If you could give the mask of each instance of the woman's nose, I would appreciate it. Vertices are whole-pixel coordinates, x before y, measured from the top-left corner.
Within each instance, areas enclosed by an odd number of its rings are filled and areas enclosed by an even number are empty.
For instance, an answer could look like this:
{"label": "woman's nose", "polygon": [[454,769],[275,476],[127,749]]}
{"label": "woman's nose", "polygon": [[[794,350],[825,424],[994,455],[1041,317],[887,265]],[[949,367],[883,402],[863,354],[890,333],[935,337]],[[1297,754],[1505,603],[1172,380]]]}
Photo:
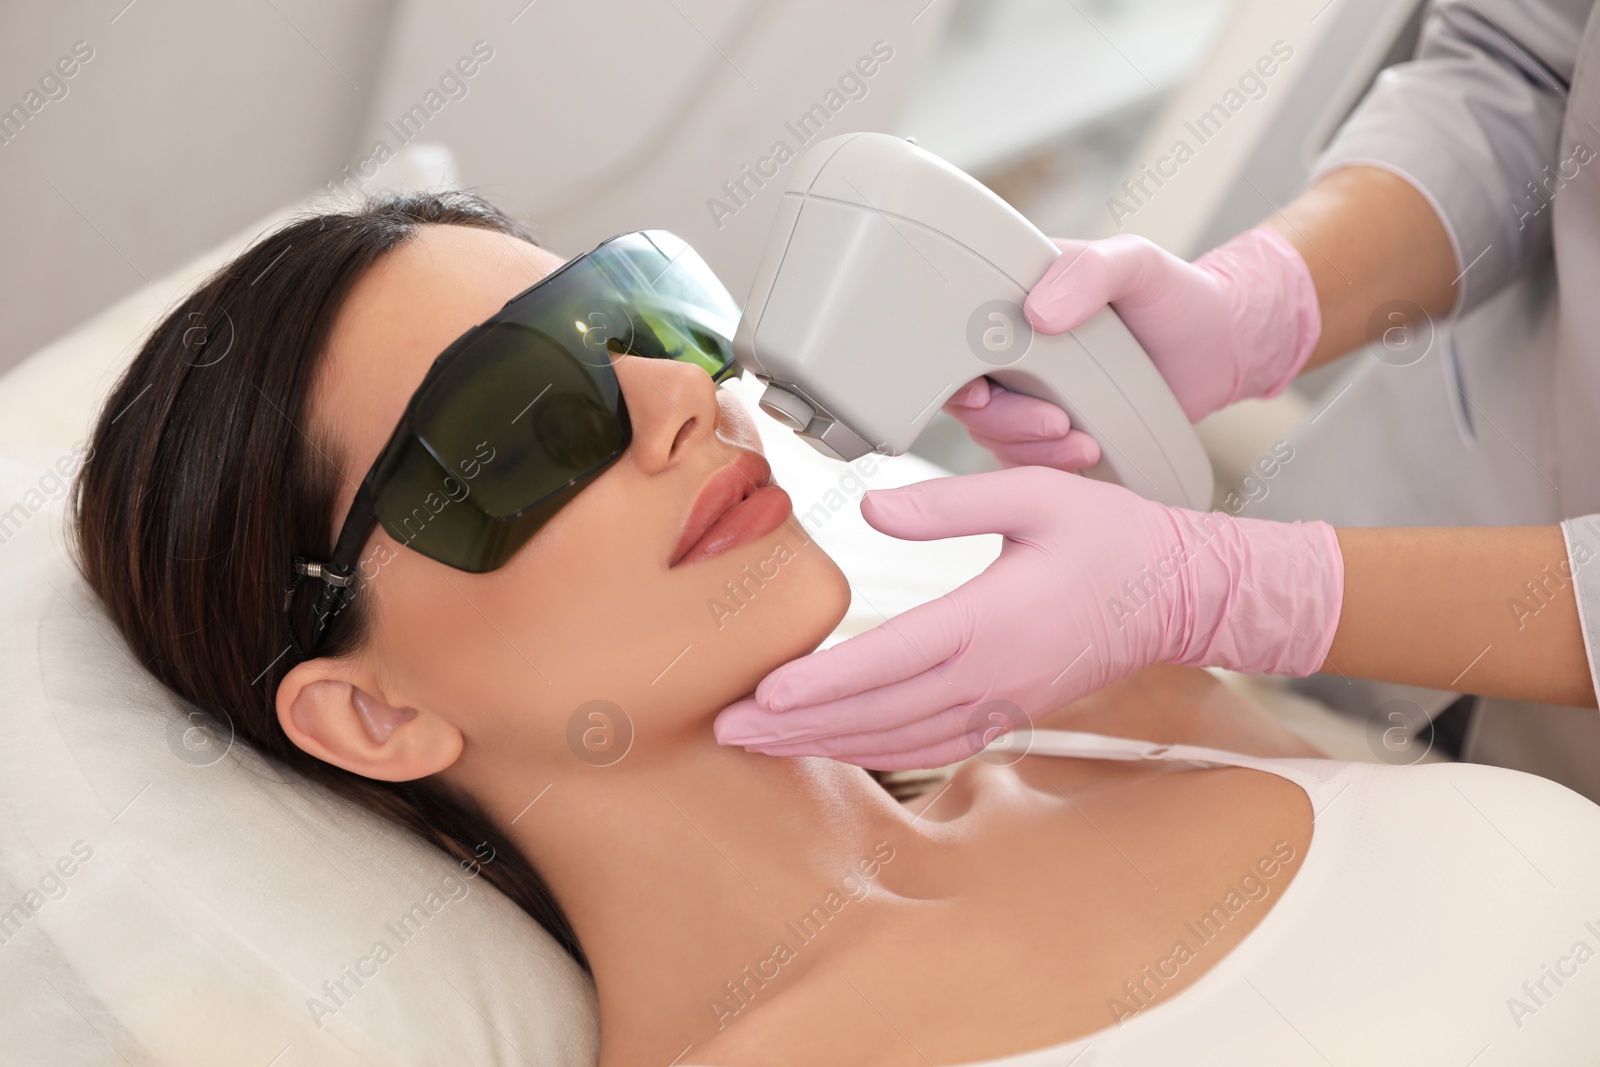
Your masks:
{"label": "woman's nose", "polygon": [[719,408],[714,381],[704,368],[697,365],[668,359],[621,355],[612,360],[634,432],[630,448],[635,466],[645,473],[654,473],[668,466],[695,437],[703,437],[705,444],[715,444],[715,429]]}

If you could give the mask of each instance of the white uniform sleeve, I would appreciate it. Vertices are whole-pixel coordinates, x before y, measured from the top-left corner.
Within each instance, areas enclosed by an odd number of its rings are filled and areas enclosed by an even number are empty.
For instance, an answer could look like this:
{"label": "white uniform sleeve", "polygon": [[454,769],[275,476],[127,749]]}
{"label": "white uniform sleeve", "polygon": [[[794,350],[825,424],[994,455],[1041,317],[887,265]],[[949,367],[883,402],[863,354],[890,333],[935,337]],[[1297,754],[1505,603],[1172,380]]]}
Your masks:
{"label": "white uniform sleeve", "polygon": [[1600,553],[1597,549],[1595,534],[1600,530],[1600,514],[1564,520],[1561,525],[1568,558],[1592,684],[1600,701]]}
{"label": "white uniform sleeve", "polygon": [[[1414,59],[1385,70],[1315,164],[1312,177],[1353,162],[1376,165],[1404,177],[1429,198],[1450,233],[1459,269],[1466,270],[1457,311],[1463,312],[1493,295],[1529,264],[1549,253],[1552,212],[1545,205],[1552,195],[1542,187],[1548,165],[1552,189],[1558,167],[1573,147],[1558,144],[1580,41],[1594,0],[1433,0]],[[1589,149],[1600,151],[1600,133],[1584,139]]]}

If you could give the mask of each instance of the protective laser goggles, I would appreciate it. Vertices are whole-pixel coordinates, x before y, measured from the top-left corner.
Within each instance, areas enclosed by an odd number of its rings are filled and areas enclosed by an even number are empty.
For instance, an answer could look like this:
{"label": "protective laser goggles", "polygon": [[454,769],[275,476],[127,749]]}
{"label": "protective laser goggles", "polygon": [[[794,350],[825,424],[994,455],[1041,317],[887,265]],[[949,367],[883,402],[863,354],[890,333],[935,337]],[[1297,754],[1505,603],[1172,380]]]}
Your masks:
{"label": "protective laser goggles", "polygon": [[740,310],[721,282],[688,244],[663,229],[615,235],[509,300],[494,316],[464,333],[438,356],[409,402],[393,433],[359,487],[329,560],[320,564],[296,556],[285,611],[301,579],[321,579],[316,628],[306,656],[312,655],[355,577],[359,555],[376,523],[399,542],[441,563],[467,572],[486,572],[504,565],[547,521],[626,451],[633,430],[611,359],[613,353],[697,363],[719,383],[737,372],[731,342]]}

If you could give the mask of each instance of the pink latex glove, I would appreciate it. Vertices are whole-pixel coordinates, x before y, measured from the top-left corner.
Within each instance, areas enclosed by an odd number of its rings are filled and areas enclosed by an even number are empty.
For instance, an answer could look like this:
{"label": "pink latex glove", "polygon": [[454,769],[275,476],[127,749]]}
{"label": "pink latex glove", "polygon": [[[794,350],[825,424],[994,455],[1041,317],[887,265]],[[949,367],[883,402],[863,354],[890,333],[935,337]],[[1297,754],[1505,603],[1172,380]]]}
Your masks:
{"label": "pink latex glove", "polygon": [[[1055,240],[1062,253],[1028,295],[1022,308],[1030,324],[1041,333],[1056,334],[1077,327],[1109,303],[1148,353],[1192,422],[1243,398],[1278,396],[1301,370],[1321,335],[1320,308],[1307,265],[1291,244],[1277,231],[1262,225],[1188,263],[1140,237],[1125,235],[1098,241]],[[1065,413],[1053,405],[980,379],[956,392],[944,407],[1006,466],[1034,463],[1075,471],[1095,461],[1083,462],[1087,447],[1082,432],[1071,430]]]}
{"label": "pink latex glove", "polygon": [[777,755],[824,755],[877,770],[940,766],[970,756],[993,736],[993,723],[974,711],[991,700],[1010,701],[1019,726],[1153,663],[1224,667],[1254,673],[1310,674],[1321,667],[1333,638],[1342,600],[1343,561],[1333,530],[1326,523],[1280,523],[1166,507],[1117,486],[1036,465],[929,481],[865,494],[861,513],[874,528],[913,541],[1000,531],[1005,536],[999,558],[986,570],[946,596],[908,610],[872,630],[783,665],[763,679],[752,696],[724,708],[714,724],[718,742]]}
{"label": "pink latex glove", "polygon": [[982,376],[961,387],[946,402],[943,409],[965,425],[971,439],[991,452],[1003,467],[1042,465],[1066,471],[1079,471],[1099,461],[1101,453],[1098,443],[1084,431],[1073,429],[1066,411],[1055,405],[1008,389]]}

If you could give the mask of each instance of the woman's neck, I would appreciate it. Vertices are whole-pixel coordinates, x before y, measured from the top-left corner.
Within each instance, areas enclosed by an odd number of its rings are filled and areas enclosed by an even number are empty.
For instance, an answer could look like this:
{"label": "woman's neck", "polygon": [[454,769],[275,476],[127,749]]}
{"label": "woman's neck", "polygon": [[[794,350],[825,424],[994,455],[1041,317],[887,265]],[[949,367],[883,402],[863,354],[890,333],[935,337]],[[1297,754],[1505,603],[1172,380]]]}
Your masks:
{"label": "woman's neck", "polygon": [[463,771],[492,818],[545,878],[574,928],[596,978],[607,1059],[612,1062],[669,1061],[688,1045],[708,1039],[753,1006],[793,983],[848,934],[840,932],[902,901],[914,860],[946,839],[936,824],[916,821],[859,768],[829,760],[772,758],[718,745],[704,725],[691,736],[633,751],[610,767],[573,764],[554,779],[531,775],[495,754],[475,753]]}

